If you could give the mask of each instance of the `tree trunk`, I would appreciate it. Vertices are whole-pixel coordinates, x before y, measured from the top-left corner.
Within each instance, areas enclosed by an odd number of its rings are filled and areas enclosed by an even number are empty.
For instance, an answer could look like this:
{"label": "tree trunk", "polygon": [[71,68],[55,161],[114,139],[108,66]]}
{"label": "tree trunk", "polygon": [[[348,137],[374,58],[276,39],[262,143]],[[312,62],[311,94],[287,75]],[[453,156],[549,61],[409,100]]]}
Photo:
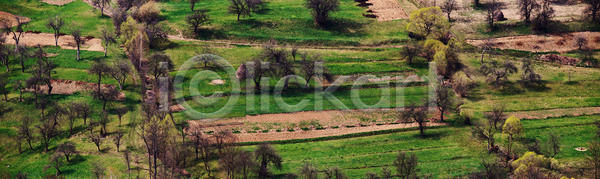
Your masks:
{"label": "tree trunk", "polygon": [[420,134],[423,138],[425,136],[424,133],[424,128],[422,123],[419,123],[419,126]]}
{"label": "tree trunk", "polygon": [[105,47],[105,54],[104,52],[105,57],[107,57],[108,43],[109,42],[104,43],[106,44]]}
{"label": "tree trunk", "polygon": [[59,47],[58,46],[58,44],[59,34],[60,32],[59,31],[55,31],[55,46]]}
{"label": "tree trunk", "polygon": [[77,61],[81,60],[80,59],[80,46],[78,41],[77,44],[78,42],[77,47]]}
{"label": "tree trunk", "polygon": [[242,14],[238,13],[237,17],[237,21],[241,20],[240,19],[240,15]]}
{"label": "tree trunk", "polygon": [[30,149],[33,150],[31,143],[31,139],[28,137],[27,141]]}

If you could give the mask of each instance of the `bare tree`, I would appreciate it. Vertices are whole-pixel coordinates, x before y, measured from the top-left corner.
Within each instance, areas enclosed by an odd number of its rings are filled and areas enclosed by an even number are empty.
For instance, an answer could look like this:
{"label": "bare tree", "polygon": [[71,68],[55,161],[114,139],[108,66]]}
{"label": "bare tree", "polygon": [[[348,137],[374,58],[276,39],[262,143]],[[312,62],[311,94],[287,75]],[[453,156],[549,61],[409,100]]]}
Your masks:
{"label": "bare tree", "polygon": [[320,27],[324,27],[326,25],[329,18],[329,14],[338,10],[339,10],[339,4],[340,4],[339,0],[306,0],[306,2],[305,6],[309,9],[311,9],[311,13],[313,17],[314,21],[314,23]]}
{"label": "bare tree", "polygon": [[486,118],[490,120],[494,129],[498,129],[498,124],[502,125],[506,119],[507,117],[505,113],[504,112],[506,107],[502,104],[494,104],[492,111],[484,115],[485,117]]}
{"label": "bare tree", "polygon": [[304,164],[302,168],[300,168],[299,174],[303,176],[304,179],[317,179],[318,177],[318,171],[317,169],[312,163],[308,162],[304,162]]}
{"label": "bare tree", "polygon": [[104,16],[104,9],[106,5],[110,3],[110,0],[91,0],[94,6],[98,7],[99,9],[100,7],[101,15],[102,16]]}
{"label": "bare tree", "polygon": [[168,72],[173,70],[174,66],[172,61],[168,55],[158,52],[160,53],[155,53],[148,57],[148,63],[149,73],[153,75],[155,80],[157,80],[159,76],[168,76]]}
{"label": "bare tree", "polygon": [[523,72],[523,76],[522,74],[521,79],[522,83],[528,86],[534,86],[532,85],[542,86],[543,84],[542,80],[540,75],[535,72],[533,68],[533,61],[530,59],[524,59],[522,63],[522,67],[521,68]]}
{"label": "bare tree", "polygon": [[115,33],[106,29],[102,29],[102,32],[101,39],[105,44],[105,52],[104,54],[106,58],[107,56],[108,48],[109,44],[114,43],[116,43]]}
{"label": "bare tree", "polygon": [[509,61],[505,61],[504,63],[500,64],[499,62],[495,61],[489,61],[491,62],[486,62],[480,67],[480,71],[485,75],[488,76],[488,81],[492,82],[495,87],[504,86],[508,81],[508,77],[512,74],[517,72],[518,70],[516,66],[511,62]]}
{"label": "bare tree", "polygon": [[100,133],[102,137],[105,137],[108,133],[107,126],[109,122],[110,124],[110,117],[108,113],[109,112],[103,111],[99,116],[97,123],[98,124],[101,126],[101,130]]}
{"label": "bare tree", "polygon": [[[328,81],[333,81],[333,77],[327,68],[324,64],[324,62],[323,58],[319,55],[312,55],[304,53],[300,55],[302,60],[300,62],[301,66],[300,71],[299,73],[305,78],[306,82],[306,86],[308,89],[310,82],[311,79],[321,77]],[[318,73],[320,72],[321,74]]]}
{"label": "bare tree", "polygon": [[51,28],[54,32],[55,42],[55,46],[58,46],[58,40],[61,35],[60,31],[64,24],[65,23],[64,20],[61,16],[57,15],[56,16],[50,17],[47,22],[46,25],[46,27]]}
{"label": "bare tree", "polygon": [[419,54],[421,51],[421,49],[413,46],[404,46],[400,52],[400,55],[409,62],[408,63],[408,64],[412,64],[415,57],[419,56]]}
{"label": "bare tree", "polygon": [[239,152],[239,150],[235,147],[230,147],[232,148],[225,149],[221,155],[220,154],[219,165],[225,172],[228,179],[236,179],[235,174],[237,173],[238,167],[236,159]]}
{"label": "bare tree", "polygon": [[78,116],[83,118],[84,122],[84,126],[87,122],[87,118],[92,114],[92,111],[90,105],[87,103],[81,102],[77,102],[73,104],[73,108],[74,106],[77,110]]}
{"label": "bare tree", "polygon": [[210,163],[213,152],[213,145],[214,145],[213,141],[206,137],[202,137],[199,141],[200,157],[203,162],[205,171],[206,171],[208,176],[210,177],[211,175],[211,168]]}
{"label": "bare tree", "polygon": [[73,155],[78,153],[78,150],[77,152],[76,148],[75,144],[69,141],[63,143],[58,146],[57,151],[58,152],[62,153],[65,157],[68,163],[70,161],[70,157]]}
{"label": "bare tree", "polygon": [[419,126],[420,135],[423,137],[425,136],[424,132],[424,128],[426,123],[428,106],[426,105],[422,106],[418,106],[413,102],[405,107],[401,112],[400,110],[400,119],[407,122],[413,121],[417,123]]}
{"label": "bare tree", "polygon": [[80,60],[80,46],[84,44],[86,40],[81,35],[81,30],[79,29],[74,29],[71,34],[73,38],[77,48],[77,60]]}
{"label": "bare tree", "polygon": [[89,137],[92,142],[96,145],[98,151],[100,152],[101,151],[100,148],[101,144],[102,146],[103,141],[102,137],[99,135],[92,135]]}
{"label": "bare tree", "polygon": [[386,167],[383,168],[381,174],[382,172],[381,178],[384,179],[391,179],[392,177],[392,171],[390,170]]}
{"label": "bare tree", "polygon": [[92,96],[96,99],[101,100],[103,103],[103,111],[106,111],[106,106],[109,101],[113,101],[118,99],[120,94],[120,92],[113,88],[109,88],[109,89],[98,91],[94,91],[92,92]]}
{"label": "bare tree", "polygon": [[487,5],[486,14],[486,19],[489,27],[492,31],[494,28],[495,17],[494,16],[497,11],[501,8],[501,4],[497,2],[495,1],[497,0],[491,0],[493,1],[485,5]]}
{"label": "bare tree", "polygon": [[117,149],[117,152],[119,152],[119,150],[122,140],[123,136],[124,136],[123,132],[117,132],[113,137],[113,141]]}
{"label": "bare tree", "polygon": [[195,150],[195,154],[196,158],[199,158],[199,150],[201,146],[201,140],[204,140],[204,135],[199,127],[191,127],[189,128],[187,133],[194,145]]}
{"label": "bare tree", "polygon": [[251,79],[255,84],[255,90],[260,92],[261,88],[261,79],[273,70],[274,69],[270,67],[269,63],[261,61],[260,59],[256,59],[254,60],[246,63],[247,70],[247,74],[246,75],[247,79]]}
{"label": "bare tree", "polygon": [[25,91],[25,85],[22,80],[15,80],[14,84],[13,85],[13,91],[15,91],[19,93],[19,100],[17,101],[21,102],[23,101],[22,98],[22,94],[24,89]]}
{"label": "bare tree", "polygon": [[189,0],[191,11],[194,12],[195,4],[199,2],[201,0]]}
{"label": "bare tree", "polygon": [[96,161],[97,162],[92,162],[91,172],[96,176],[96,179],[100,179],[104,174],[106,169],[106,167],[100,163]]}
{"label": "bare tree", "polygon": [[522,18],[526,20],[525,21],[526,23],[530,23],[532,14],[536,9],[540,8],[540,6],[537,2],[536,0],[517,0],[518,5],[519,9],[519,12]]}
{"label": "bare tree", "polygon": [[127,166],[127,170],[129,174],[131,170],[131,164],[130,166],[131,161],[131,157],[130,152],[127,148],[124,152],[123,150],[123,157],[125,160]]}
{"label": "bare tree", "polygon": [[[129,15],[128,16],[127,11],[121,8],[114,8],[112,11],[111,20],[112,18],[113,26],[114,24],[116,34],[119,35],[121,34],[121,26],[127,19]],[[128,0],[124,0],[126,1]]]}
{"label": "bare tree", "polygon": [[435,97],[431,102],[433,103],[440,113],[440,120],[444,122],[444,115],[447,111],[456,110],[458,107],[458,103],[451,90],[440,82],[435,86],[434,90]]}
{"label": "bare tree", "polygon": [[344,179],[348,178],[342,171],[339,167],[332,167],[334,168],[330,168],[324,171],[325,177],[327,179]]}
{"label": "bare tree", "polygon": [[115,112],[119,119],[119,125],[121,125],[121,121],[123,116],[128,112],[129,112],[129,108],[127,107],[120,107],[122,108],[117,108],[115,111]]}
{"label": "bare tree", "polygon": [[[37,127],[44,145],[44,152],[48,152],[49,143],[52,138],[55,137],[55,133],[57,132],[57,127],[58,123],[54,120],[50,119],[46,117],[42,117],[41,119],[40,117],[40,123]],[[56,114],[52,116],[51,117],[57,118]]]}
{"label": "bare tree", "polygon": [[20,45],[20,40],[22,36],[23,33],[25,33],[24,29],[23,29],[26,24],[25,19],[22,17],[15,16],[15,22],[17,23],[16,26],[13,26],[12,22],[6,19],[0,22],[0,26],[1,30],[7,35],[10,34],[14,35],[12,37],[15,43],[15,50],[17,50]]}
{"label": "bare tree", "polygon": [[273,165],[273,166],[279,170],[281,170],[282,167],[281,162],[282,164],[282,159],[276,151],[272,146],[266,143],[265,143],[258,145],[258,146],[255,152],[255,157],[259,164],[258,174],[258,178],[265,178],[269,177],[270,173],[268,169],[269,164]]}
{"label": "bare tree", "polygon": [[117,81],[120,90],[123,90],[124,85],[126,80],[128,76],[132,71],[130,63],[126,60],[119,60],[113,63],[115,64],[109,68],[111,69],[107,72],[111,77]]}
{"label": "bare tree", "polygon": [[[169,126],[164,123],[165,116],[158,113],[151,112],[152,114],[146,116],[146,122],[140,126],[141,128],[139,136],[142,137],[148,153],[149,171],[150,176],[154,176],[152,178],[156,179],[158,174],[158,159],[164,150],[162,149],[167,145],[163,145],[167,143]],[[147,108],[153,110],[156,108]]]}
{"label": "bare tree", "polygon": [[396,170],[400,178],[405,179],[407,179],[412,177],[416,177],[416,174],[418,171],[417,167],[418,163],[418,159],[416,155],[414,154],[408,154],[404,152],[399,152],[395,159],[393,163],[394,167],[396,167]]}
{"label": "bare tree", "polygon": [[88,69],[88,73],[93,75],[97,75],[98,77],[97,88],[96,92],[98,92],[98,94],[101,90],[102,77],[107,75],[110,73],[111,69],[104,61],[98,61],[94,63],[93,63],[91,67],[91,68]]}
{"label": "bare tree", "polygon": [[219,155],[223,155],[225,151],[229,148],[234,147],[233,144],[237,139],[235,135],[229,130],[217,129],[217,130],[213,136],[215,142],[215,146],[219,154]]}
{"label": "bare tree", "polygon": [[63,173],[60,170],[60,169],[64,164],[62,153],[58,152],[55,152],[54,154],[50,156],[49,160],[49,164],[44,167],[44,172],[46,172],[48,168],[53,168],[56,170],[55,177]]}
{"label": "bare tree", "polygon": [[449,21],[451,21],[451,16],[450,16],[453,11],[458,10],[460,9],[459,4],[455,1],[457,0],[447,0],[442,4],[441,8],[443,12],[447,14],[448,20]]}
{"label": "bare tree", "polygon": [[548,144],[549,145],[552,152],[552,158],[554,158],[560,151],[560,136],[554,133],[549,133]]}
{"label": "bare tree", "polygon": [[587,13],[591,16],[593,21],[598,22],[598,17],[600,14],[600,0],[582,0],[582,2],[588,5],[588,6],[585,11]]}
{"label": "bare tree", "polygon": [[21,138],[26,139],[27,142],[30,149],[31,150],[33,150],[31,143],[32,140],[34,139],[33,134],[31,127],[33,120],[33,119],[26,117],[25,117],[21,119],[21,123],[18,127],[18,133]]}
{"label": "bare tree", "polygon": [[[198,35],[200,26],[204,25],[209,23],[210,19],[208,14],[206,12],[208,11],[204,9],[199,10],[193,11],[193,13],[186,17],[186,21],[192,28],[195,34]],[[193,1],[195,0],[190,0]]]}
{"label": "bare tree", "polygon": [[541,7],[534,20],[533,27],[534,30],[543,31],[547,30],[547,29],[551,22],[553,17],[555,16],[555,11],[551,6],[551,1],[549,0],[541,0]]}
{"label": "bare tree", "polygon": [[59,112],[64,116],[67,118],[69,126],[69,135],[73,135],[74,133],[73,128],[75,124],[75,121],[78,116],[77,109],[74,104],[75,103],[69,103],[64,105],[63,105],[59,108]]}
{"label": "bare tree", "polygon": [[236,159],[236,162],[238,171],[242,176],[242,178],[246,179],[249,177],[249,173],[253,170],[256,165],[256,163],[254,162],[252,153],[247,151],[240,151],[235,159]]}
{"label": "bare tree", "polygon": [[588,41],[584,36],[579,36],[575,37],[575,44],[574,44],[577,48],[578,46],[578,50],[582,50],[583,48],[587,47]]}
{"label": "bare tree", "polygon": [[22,46],[18,46],[16,49],[17,51],[20,56],[20,60],[21,70],[23,74],[25,71],[25,67],[24,63],[25,61],[25,57],[29,56],[31,54],[27,53],[29,52],[26,47]]}
{"label": "bare tree", "polygon": [[228,12],[231,14],[236,14],[237,16],[237,21],[239,21],[241,16],[250,16],[252,12],[260,11],[265,3],[261,0],[230,0],[230,4],[228,8]]}

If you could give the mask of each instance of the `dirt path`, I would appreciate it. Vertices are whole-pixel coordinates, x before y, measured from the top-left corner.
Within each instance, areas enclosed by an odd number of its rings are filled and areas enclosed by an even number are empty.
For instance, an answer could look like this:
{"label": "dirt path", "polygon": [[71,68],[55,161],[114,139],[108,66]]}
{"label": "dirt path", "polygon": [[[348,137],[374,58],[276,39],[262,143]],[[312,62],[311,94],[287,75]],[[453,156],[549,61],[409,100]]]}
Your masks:
{"label": "dirt path", "polygon": [[369,10],[373,11],[373,14],[377,16],[378,21],[388,21],[400,19],[408,19],[409,17],[407,13],[404,10],[398,1],[399,0],[368,0],[367,3],[373,4],[367,8],[369,8]]}
{"label": "dirt path", "polygon": [[43,0],[40,2],[42,2],[53,5],[57,5],[61,6],[72,2],[76,0]]}
{"label": "dirt path", "polygon": [[[525,51],[540,52],[550,52],[554,51],[562,53],[578,49],[575,45],[575,37],[582,36],[588,40],[588,47],[595,49],[600,49],[600,32],[572,32],[574,33],[569,33],[553,35],[529,35],[521,36],[505,37],[492,39],[493,47],[501,49],[512,49]],[[472,44],[470,45],[480,46],[485,43],[485,40],[467,40],[467,43]]]}
{"label": "dirt path", "polygon": [[[282,132],[256,133],[250,133],[236,134],[238,142],[249,142],[272,141],[283,140],[304,139],[343,135],[357,133],[386,130],[395,129],[410,128],[419,126],[415,123],[409,123],[407,124],[400,124],[386,125],[376,126],[356,127],[348,128],[326,129],[320,130],[298,131],[290,132],[286,131]],[[447,125],[446,123],[428,123],[427,126],[438,126]]]}
{"label": "dirt path", "polygon": [[[20,45],[32,47],[39,45],[46,46],[51,46],[55,45],[54,35],[49,33],[24,33],[21,38]],[[81,48],[81,50],[96,51],[104,52],[104,49],[101,43],[101,39],[96,38],[92,38],[87,40],[85,44]],[[58,44],[61,48],[66,49],[76,49],[76,45],[74,41],[72,36],[68,35],[64,35],[59,38]],[[12,40],[12,34],[7,37],[7,44],[15,44],[14,40]]]}
{"label": "dirt path", "polygon": [[573,108],[553,109],[545,110],[527,111],[513,112],[507,113],[507,116],[514,116],[520,119],[542,119],[559,117],[568,116],[578,116],[593,115],[600,114],[600,107],[585,107],[583,108]]}

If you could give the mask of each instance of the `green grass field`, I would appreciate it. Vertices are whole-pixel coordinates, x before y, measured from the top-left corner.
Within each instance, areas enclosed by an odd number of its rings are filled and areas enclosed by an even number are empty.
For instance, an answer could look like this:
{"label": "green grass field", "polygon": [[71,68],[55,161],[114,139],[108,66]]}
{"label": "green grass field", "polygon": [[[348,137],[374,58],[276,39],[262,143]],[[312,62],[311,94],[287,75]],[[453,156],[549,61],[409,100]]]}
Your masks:
{"label": "green grass field", "polygon": [[[195,66],[184,75],[178,74],[181,66],[205,47],[211,47],[216,54],[226,59],[235,69],[243,63],[257,57],[261,50],[260,43],[273,39],[288,47],[298,45],[301,52],[321,55],[331,74],[337,77],[344,76],[374,75],[378,77],[389,76],[428,75],[428,65],[420,57],[412,65],[401,59],[398,45],[408,42],[407,19],[382,22],[362,16],[368,11],[353,0],[340,0],[340,11],[332,14],[332,24],[325,29],[316,28],[308,11],[301,0],[269,0],[265,11],[237,21],[235,15],[227,13],[228,0],[202,1],[196,5],[196,9],[207,9],[212,20],[197,38],[205,41],[173,41],[163,52],[171,57],[176,69],[168,75],[183,78],[182,93],[174,97],[189,103],[190,110],[173,114],[177,123],[197,118],[220,117],[224,118],[315,110],[315,95],[313,89],[303,89],[296,85],[282,92],[281,99],[288,104],[296,104],[304,100],[309,99],[306,108],[278,107],[275,94],[268,94],[263,102],[259,93],[247,93],[254,85],[242,81],[240,89],[233,89],[223,70]],[[366,133],[343,137],[335,136],[314,141],[306,140],[272,142],[283,159],[282,170],[273,171],[278,179],[289,173],[297,173],[305,162],[312,162],[321,171],[333,167],[339,167],[351,178],[364,178],[367,172],[380,172],[385,166],[397,173],[391,165],[398,151],[417,154],[419,161],[419,175],[437,178],[460,178],[482,169],[481,161],[496,157],[487,153],[485,143],[474,139],[470,127],[462,124],[462,119],[449,114],[448,126],[433,127],[425,131],[427,137],[420,137],[417,129],[396,130],[382,134]],[[130,77],[124,86],[125,100],[109,102],[109,110],[127,106],[130,110],[123,118],[123,125],[119,125],[117,115],[111,115],[108,132],[123,131],[126,137],[120,150],[131,149],[134,160],[132,174],[127,174],[124,157],[116,149],[110,137],[105,138],[99,152],[89,138],[89,132],[81,119],[76,122],[74,135],[68,136],[68,125],[61,125],[58,135],[50,141],[50,152],[44,153],[41,141],[35,140],[30,151],[23,142],[23,154],[18,154],[15,141],[21,117],[36,118],[33,127],[39,124],[40,111],[34,103],[32,93],[24,92],[25,102],[17,102],[18,94],[9,83],[8,102],[0,101],[0,178],[14,176],[18,173],[27,173],[30,178],[42,178],[55,174],[54,168],[43,170],[59,144],[68,141],[75,143],[79,154],[61,168],[65,178],[93,178],[92,164],[98,162],[107,167],[105,176],[120,178],[148,178],[146,149],[134,125],[142,122],[140,102],[142,97]],[[505,89],[494,89],[478,71],[480,51],[469,45],[459,52],[460,59],[470,70],[477,85],[463,100],[462,109],[474,111],[474,121],[481,120],[484,112],[491,111],[496,104],[502,104],[511,112],[564,108],[595,107],[600,105],[600,69],[573,67],[539,63],[533,68],[541,75],[546,87],[534,89],[518,84],[522,71],[509,77],[511,84]],[[561,151],[555,158],[560,162],[569,166],[577,166],[584,161],[587,153],[573,150],[578,147],[585,147],[596,136],[598,115],[565,117],[523,121],[524,131],[515,150],[522,154],[527,151],[525,146],[538,139],[544,146],[551,132],[561,137]],[[73,28],[80,28],[84,35],[98,36],[102,28],[113,25],[109,17],[100,17],[100,12],[81,0],[61,6],[51,5],[35,0],[0,0],[0,10],[33,19],[24,29],[51,33],[45,26],[47,17],[59,14],[67,20],[63,32],[69,34]],[[95,61],[113,62],[126,57],[122,49],[112,50],[106,58],[102,52],[82,51],[82,61],[76,61],[76,51],[47,46],[43,49],[54,56],[49,57],[58,67],[52,75],[53,79],[75,80],[91,83],[97,82],[97,77],[86,72]],[[391,101],[370,107],[375,108],[403,107],[407,102],[423,103],[422,99],[428,96],[428,86],[423,83],[410,84],[401,95],[392,89],[389,95],[381,92],[390,89],[374,83],[358,89],[361,101],[372,106],[382,98]],[[169,34],[178,36],[178,30],[189,36],[184,17],[190,12],[187,0],[159,1],[162,21],[171,27]],[[473,34],[456,34],[479,39],[494,37],[532,34],[531,30],[519,22],[507,21],[499,24],[506,31],[487,31],[482,25],[475,26]],[[71,95],[51,95],[50,100],[59,104],[77,101],[90,104],[95,111],[88,120],[98,120],[103,103],[92,98],[90,92],[79,92]],[[26,73],[21,73],[17,58],[11,58],[11,71],[7,74],[9,80],[25,80],[32,76],[29,72],[35,63],[35,59],[28,59],[25,64]],[[350,109],[363,109],[352,102],[351,81],[343,84],[332,94]],[[598,30],[598,26],[584,21],[558,23],[557,29],[563,31]],[[492,58],[498,60],[510,60],[520,67],[520,58],[538,54],[504,50]],[[214,112],[220,109],[232,98],[239,98],[232,106],[231,111],[221,116],[191,116],[187,114],[191,109],[206,113]],[[190,160],[186,169],[196,178],[208,177],[200,160]],[[214,74],[204,75],[197,86],[189,87],[195,74],[204,70],[215,70]],[[195,101],[194,97],[210,95],[219,91],[225,96]],[[215,156],[211,162],[218,178],[226,177],[224,173],[215,169],[220,166]],[[417,9],[407,0],[399,0],[407,12]],[[328,101],[324,101],[323,110],[342,109]],[[265,83],[271,91],[279,80],[273,77]],[[225,78],[225,85],[209,85],[212,79]],[[106,76],[101,83],[116,85],[116,80]],[[255,150],[255,145],[243,143],[242,150]],[[397,98],[404,98],[405,104],[395,104]],[[566,56],[581,57],[579,53],[571,52]],[[498,133],[497,142],[503,146],[503,141]],[[1,66],[0,73],[4,73],[7,67]],[[198,90],[194,94],[190,89]]]}

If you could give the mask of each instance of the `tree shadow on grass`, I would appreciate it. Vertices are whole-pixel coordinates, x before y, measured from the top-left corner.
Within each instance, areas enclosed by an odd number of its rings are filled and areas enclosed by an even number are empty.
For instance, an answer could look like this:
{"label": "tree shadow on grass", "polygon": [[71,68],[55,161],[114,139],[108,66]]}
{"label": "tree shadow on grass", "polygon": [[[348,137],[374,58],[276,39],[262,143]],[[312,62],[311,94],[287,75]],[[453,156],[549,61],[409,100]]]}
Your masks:
{"label": "tree shadow on grass", "polygon": [[196,33],[196,38],[205,40],[212,39],[222,39],[227,37],[226,32],[220,29],[212,29],[200,28],[198,31],[197,35]]}
{"label": "tree shadow on grass", "polygon": [[73,155],[71,159],[68,164],[69,165],[76,165],[80,163],[85,162],[87,159],[84,157],[80,155]]}
{"label": "tree shadow on grass", "polygon": [[442,137],[447,136],[447,132],[445,131],[440,131],[438,130],[432,131],[429,129],[428,131],[427,127],[424,131],[424,136],[422,136],[418,133],[413,136],[416,138],[427,139],[436,140],[440,140]]}
{"label": "tree shadow on grass", "polygon": [[336,19],[331,19],[322,29],[333,33],[337,33],[339,35],[354,37],[362,37],[366,35],[364,28],[365,24],[356,21],[351,19],[341,18],[334,18]]}

